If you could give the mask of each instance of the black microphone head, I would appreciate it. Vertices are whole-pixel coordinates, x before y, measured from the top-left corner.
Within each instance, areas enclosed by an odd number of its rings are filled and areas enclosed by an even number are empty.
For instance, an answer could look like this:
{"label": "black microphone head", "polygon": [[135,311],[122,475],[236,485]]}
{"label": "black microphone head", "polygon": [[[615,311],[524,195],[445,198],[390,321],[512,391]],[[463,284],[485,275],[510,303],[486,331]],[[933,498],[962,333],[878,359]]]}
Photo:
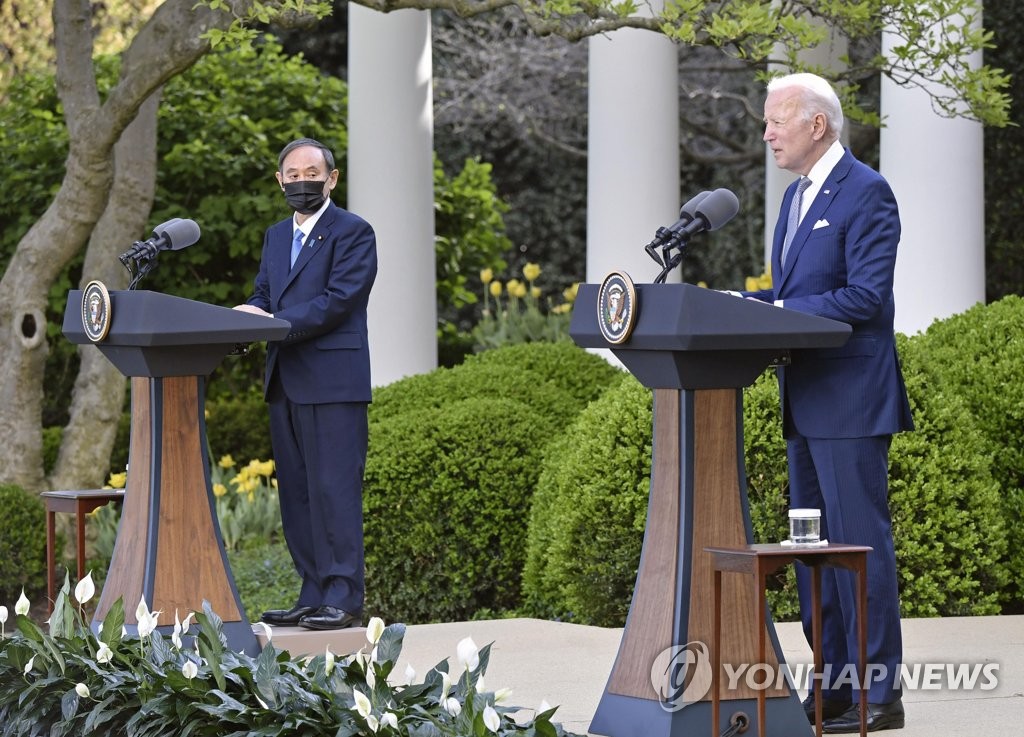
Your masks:
{"label": "black microphone head", "polygon": [[197,223],[190,219],[175,218],[159,225],[154,228],[154,237],[160,244],[161,250],[180,250],[196,243],[200,237],[200,229]]}
{"label": "black microphone head", "polygon": [[694,214],[704,220],[707,225],[707,230],[715,230],[721,227],[731,220],[738,213],[739,205],[737,196],[731,191],[725,188],[720,188],[712,192],[699,203]]}
{"label": "black microphone head", "polygon": [[692,220],[696,215],[698,205],[705,199],[713,193],[706,190],[697,194],[681,206],[680,213],[680,219]]}

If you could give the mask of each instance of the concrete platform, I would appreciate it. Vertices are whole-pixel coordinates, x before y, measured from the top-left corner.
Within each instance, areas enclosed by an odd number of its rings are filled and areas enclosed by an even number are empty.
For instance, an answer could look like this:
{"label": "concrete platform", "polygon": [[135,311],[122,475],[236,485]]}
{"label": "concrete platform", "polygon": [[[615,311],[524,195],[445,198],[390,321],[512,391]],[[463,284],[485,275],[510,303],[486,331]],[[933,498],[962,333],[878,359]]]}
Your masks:
{"label": "concrete platform", "polygon": [[[916,666],[917,688],[905,688],[906,728],[886,733],[901,737],[979,737],[983,735],[1024,735],[1024,616],[908,619],[903,621],[905,665],[912,675]],[[609,675],[619,645],[621,630],[528,619],[510,619],[409,626],[396,674],[403,674],[408,663],[416,670],[418,683],[428,670],[447,657],[453,671],[457,666],[456,645],[469,635],[479,647],[493,642],[486,678],[487,689],[512,688],[511,703],[533,710],[544,701],[559,707],[554,719],[571,732],[586,734]],[[364,630],[357,629],[331,633],[312,633],[296,628],[274,628],[274,643],[294,654],[321,654],[329,641],[333,652],[340,654],[357,650],[366,643]],[[798,623],[781,623],[776,628],[790,669],[808,666],[813,660]],[[980,668],[990,666],[973,689],[949,687],[946,664]]]}

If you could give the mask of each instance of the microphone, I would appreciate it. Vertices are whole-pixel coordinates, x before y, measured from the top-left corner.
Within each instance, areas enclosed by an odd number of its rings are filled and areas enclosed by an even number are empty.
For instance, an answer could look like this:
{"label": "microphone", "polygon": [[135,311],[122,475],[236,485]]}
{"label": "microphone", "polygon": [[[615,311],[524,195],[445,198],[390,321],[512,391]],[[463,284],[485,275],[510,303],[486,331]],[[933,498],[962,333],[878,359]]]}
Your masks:
{"label": "microphone", "polygon": [[658,246],[663,245],[673,237],[674,233],[688,224],[694,219],[697,207],[705,198],[712,194],[710,191],[703,191],[693,197],[681,206],[679,218],[672,226],[659,228],[656,232],[655,238],[644,248],[647,253],[657,264],[664,266],[662,259],[657,254],[655,250]]}
{"label": "microphone", "polygon": [[200,238],[200,229],[197,223],[190,219],[174,218],[155,227],[151,238],[143,242],[135,242],[130,249],[120,256],[119,260],[125,265],[130,260],[147,260],[156,256],[158,252],[166,250],[180,250],[194,244]]}
{"label": "microphone", "polygon": [[665,244],[665,251],[678,247],[687,241],[694,235],[705,230],[714,231],[725,225],[739,212],[739,202],[737,196],[731,191],[725,188],[719,188],[699,200],[694,208],[693,215],[690,221],[677,228],[673,226],[673,234],[670,240]]}

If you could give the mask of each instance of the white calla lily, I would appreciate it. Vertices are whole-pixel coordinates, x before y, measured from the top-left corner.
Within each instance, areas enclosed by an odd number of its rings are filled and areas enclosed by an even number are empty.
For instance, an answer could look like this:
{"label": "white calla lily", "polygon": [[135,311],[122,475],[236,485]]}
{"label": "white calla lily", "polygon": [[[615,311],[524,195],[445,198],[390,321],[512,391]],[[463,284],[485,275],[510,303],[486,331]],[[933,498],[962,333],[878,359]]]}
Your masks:
{"label": "white calla lily", "polygon": [[136,621],[139,622],[149,617],[149,610],[144,598],[143,596],[140,600],[135,612],[136,616]]}
{"label": "white calla lily", "polygon": [[449,697],[443,702],[443,707],[452,717],[458,717],[462,710],[462,706],[456,697]]}
{"label": "white calla lily", "polygon": [[109,646],[103,641],[99,641],[99,646],[97,652],[96,659],[98,663],[105,664],[110,662],[113,656],[113,653]]}
{"label": "white calla lily", "polygon": [[380,720],[380,725],[389,727],[396,730],[398,729],[398,719],[396,713],[388,711],[383,714]]}
{"label": "white calla lily", "polygon": [[272,641],[273,634],[272,629],[267,623],[260,621],[254,623],[254,627],[259,627],[262,631],[268,643]]}
{"label": "white calla lily", "polygon": [[181,674],[189,680],[191,680],[198,675],[198,666],[193,660],[188,660],[182,665]]}
{"label": "white calla lily", "polygon": [[367,725],[372,732],[376,733],[379,727],[379,723],[377,719],[374,715],[370,714],[366,718]]}
{"label": "white calla lily", "polygon": [[442,704],[446,698],[447,699],[452,683],[450,675],[446,672],[438,671],[442,678],[442,691],[439,700]]}
{"label": "white calla lily", "polygon": [[24,674],[27,675],[33,670],[35,656],[33,655],[26,664],[24,668]]}
{"label": "white calla lily", "polygon": [[489,705],[485,707],[482,717],[484,724],[491,732],[497,732],[500,726],[500,718],[497,712],[492,706]]}
{"label": "white calla lily", "polygon": [[366,630],[366,636],[369,643],[374,645],[378,642],[384,631],[385,627],[384,621],[378,617],[372,617],[369,621]]}
{"label": "white calla lily", "polygon": [[30,603],[25,594],[24,589],[22,589],[21,594],[15,605],[15,613],[18,615],[26,616],[30,609]]}
{"label": "white calla lily", "polygon": [[484,693],[486,690],[485,683],[483,675],[481,675],[477,678],[475,689],[477,693]]}
{"label": "white calla lily", "polygon": [[330,650],[330,645],[328,644],[325,649],[325,672],[328,676],[333,672],[336,660],[334,653]]}
{"label": "white calla lily", "polygon": [[495,692],[494,699],[495,704],[502,704],[507,702],[510,698],[513,692],[511,688],[506,688],[499,689],[499,690]]}
{"label": "white calla lily", "polygon": [[471,637],[466,637],[457,644],[457,657],[459,662],[466,670],[473,671],[479,666],[479,652],[475,643]]}
{"label": "white calla lily", "polygon": [[353,695],[355,703],[353,708],[364,718],[370,716],[372,708],[371,703],[367,696],[357,689],[353,689]]}
{"label": "white calla lily", "polygon": [[371,691],[375,688],[376,682],[376,676],[373,667],[369,666],[366,670],[365,675],[365,680],[367,684]]}
{"label": "white calla lily", "polygon": [[90,692],[88,687],[83,683],[77,683],[75,687],[75,691],[79,697],[84,699],[90,697]]}
{"label": "white calla lily", "polygon": [[407,664],[404,674],[405,676],[407,685],[412,685],[415,680],[417,675],[415,670],[411,664]]}
{"label": "white calla lily", "polygon": [[86,604],[95,594],[96,590],[90,571],[86,576],[77,583],[74,591],[74,595],[79,604]]}

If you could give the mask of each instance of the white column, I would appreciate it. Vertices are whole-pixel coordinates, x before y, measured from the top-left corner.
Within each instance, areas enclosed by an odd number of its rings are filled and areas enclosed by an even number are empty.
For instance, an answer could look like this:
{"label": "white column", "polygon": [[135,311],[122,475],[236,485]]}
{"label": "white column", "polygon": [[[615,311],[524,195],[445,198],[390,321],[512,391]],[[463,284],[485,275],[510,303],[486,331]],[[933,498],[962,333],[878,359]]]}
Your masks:
{"label": "white column", "polygon": [[373,386],[384,386],[405,376],[427,372],[437,367],[435,262],[434,245],[431,31],[429,11],[402,10],[384,14],[349,3],[348,208],[371,223],[376,230],[379,268],[369,305],[369,332]]}
{"label": "white column", "polygon": [[[881,89],[881,111],[885,125],[880,136],[880,169],[894,190],[899,207],[902,229],[895,275],[895,330],[910,335],[926,329],[932,322],[966,310],[985,298],[983,138],[982,124],[964,119],[945,119],[934,113],[925,90],[902,88],[883,77]],[[887,53],[893,42],[892,35],[883,32],[883,53]],[[972,65],[981,65],[981,53],[971,60]]]}
{"label": "white column", "polygon": [[638,30],[620,30],[606,37],[593,37],[589,42],[587,261],[587,282],[600,282],[610,270],[625,270],[636,283],[652,282],[661,269],[643,250],[659,228],[676,222],[680,209],[677,58],[677,47],[661,34]]}

